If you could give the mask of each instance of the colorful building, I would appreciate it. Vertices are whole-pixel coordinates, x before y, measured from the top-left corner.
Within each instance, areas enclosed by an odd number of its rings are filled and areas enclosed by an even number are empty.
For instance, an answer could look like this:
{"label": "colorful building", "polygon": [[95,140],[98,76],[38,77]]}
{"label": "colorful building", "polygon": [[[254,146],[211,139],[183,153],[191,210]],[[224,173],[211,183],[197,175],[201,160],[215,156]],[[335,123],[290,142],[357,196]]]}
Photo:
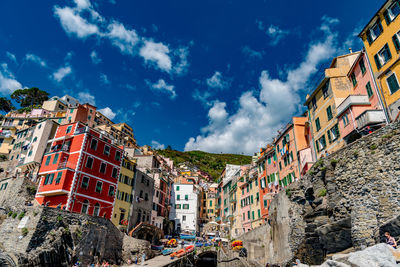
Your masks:
{"label": "colorful building", "polygon": [[399,83],[400,67],[399,61],[400,43],[400,19],[398,18],[400,13],[400,5],[398,1],[392,0],[387,0],[375,14],[364,28],[359,35],[363,42],[368,56],[371,62],[372,70],[376,79],[378,87],[381,91],[383,95],[384,103],[385,108],[391,120],[395,120],[399,113],[400,101],[400,87]]}
{"label": "colorful building", "polygon": [[57,129],[54,139],[49,140],[39,173],[40,179],[38,188],[35,199],[38,204],[53,207],[58,207],[72,212],[89,214],[95,216],[100,216],[111,219],[113,212],[115,197],[115,193],[117,189],[123,150],[111,144],[111,141],[89,127],[79,122],[76,123],[61,125]]}
{"label": "colorful building", "polygon": [[206,215],[208,220],[211,221],[215,221],[216,216],[215,215],[216,200],[217,188],[218,185],[216,184],[211,184],[207,190],[206,191]]}
{"label": "colorful building", "polygon": [[387,122],[380,95],[373,76],[366,53],[362,50],[361,52],[350,69],[347,75],[353,86],[352,92],[337,108],[337,116],[339,125],[339,129],[344,140],[348,144],[359,138],[373,129],[381,128]]}
{"label": "colorful building", "polygon": [[316,154],[314,158],[318,159],[328,153],[331,153],[343,147],[345,143],[340,133],[337,116],[337,107],[351,94],[353,87],[347,76],[348,73],[353,64],[361,52],[356,52],[334,58],[329,68],[325,70],[325,74],[324,77],[317,87],[311,94],[307,96],[305,104],[308,108],[308,113],[311,132],[313,139],[314,150]]}

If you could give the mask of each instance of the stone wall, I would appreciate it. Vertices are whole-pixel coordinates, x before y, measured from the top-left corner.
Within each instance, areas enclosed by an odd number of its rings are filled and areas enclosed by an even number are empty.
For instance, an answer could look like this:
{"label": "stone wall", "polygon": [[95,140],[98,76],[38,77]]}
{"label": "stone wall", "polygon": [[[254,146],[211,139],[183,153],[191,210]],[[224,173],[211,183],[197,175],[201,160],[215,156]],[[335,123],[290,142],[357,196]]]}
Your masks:
{"label": "stone wall", "polygon": [[328,255],[350,249],[359,250],[380,242],[385,229],[390,230],[396,238],[400,237],[400,178],[400,123],[391,125],[360,139],[348,146],[317,162],[305,177],[290,186],[272,201],[270,209],[270,223],[241,237],[249,251],[249,260],[273,263],[287,263],[298,257],[302,262],[310,264],[321,264]]}

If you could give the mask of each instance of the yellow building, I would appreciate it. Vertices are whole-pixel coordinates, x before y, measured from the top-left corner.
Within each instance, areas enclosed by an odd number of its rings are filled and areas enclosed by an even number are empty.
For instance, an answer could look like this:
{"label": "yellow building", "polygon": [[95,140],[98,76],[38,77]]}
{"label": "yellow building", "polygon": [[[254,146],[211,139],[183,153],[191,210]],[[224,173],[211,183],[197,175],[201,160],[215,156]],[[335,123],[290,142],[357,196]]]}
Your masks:
{"label": "yellow building", "polygon": [[4,125],[0,127],[0,154],[3,155],[8,155],[11,151],[13,147],[15,140],[17,128],[15,126],[11,125],[7,126]]}
{"label": "yellow building", "polygon": [[112,220],[111,218],[113,224],[118,227],[119,226],[124,229],[126,229],[128,221],[130,217],[131,206],[133,202],[134,179],[135,171],[136,161],[124,157],[121,168],[116,195],[114,206]]}
{"label": "yellow building", "polygon": [[387,0],[364,28],[358,36],[363,40],[365,48],[371,64],[371,66],[376,78],[378,86],[383,94],[385,108],[391,120],[395,119],[399,113],[400,101],[400,88],[399,84],[400,66],[400,60],[399,56],[400,48],[400,5],[398,1],[392,0]]}
{"label": "yellow building", "polygon": [[259,190],[258,177],[256,165],[250,170],[248,183],[249,185],[250,205],[251,225],[252,229],[256,228],[264,223],[261,212],[260,194]]}
{"label": "yellow building", "polygon": [[307,96],[305,104],[308,108],[309,120],[312,131],[313,141],[317,160],[326,153],[331,153],[336,151],[345,145],[343,138],[341,137],[338,125],[338,119],[336,118],[337,108],[346,98],[352,91],[353,87],[347,76],[348,72],[360,53],[361,52],[356,52],[334,58],[329,68],[325,70],[325,74],[323,79],[312,93]]}
{"label": "yellow building", "polygon": [[121,135],[122,135],[123,143],[125,147],[131,147],[129,148],[137,147],[136,139],[135,139],[132,127],[125,123],[121,123],[117,124],[114,124],[113,127],[114,128],[120,131]]}

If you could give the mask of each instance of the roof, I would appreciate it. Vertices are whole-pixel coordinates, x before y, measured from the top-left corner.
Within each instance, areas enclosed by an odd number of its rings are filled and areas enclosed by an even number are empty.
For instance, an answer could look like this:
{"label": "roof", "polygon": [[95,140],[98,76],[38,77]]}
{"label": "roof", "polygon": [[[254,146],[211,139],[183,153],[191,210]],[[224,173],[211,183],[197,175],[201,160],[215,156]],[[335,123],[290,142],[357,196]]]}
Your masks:
{"label": "roof", "polygon": [[391,0],[387,0],[378,10],[373,16],[370,20],[358,35],[358,37],[360,37],[361,38],[364,33],[372,22],[374,22],[374,20],[385,7],[386,5],[390,3],[391,4],[394,2]]}

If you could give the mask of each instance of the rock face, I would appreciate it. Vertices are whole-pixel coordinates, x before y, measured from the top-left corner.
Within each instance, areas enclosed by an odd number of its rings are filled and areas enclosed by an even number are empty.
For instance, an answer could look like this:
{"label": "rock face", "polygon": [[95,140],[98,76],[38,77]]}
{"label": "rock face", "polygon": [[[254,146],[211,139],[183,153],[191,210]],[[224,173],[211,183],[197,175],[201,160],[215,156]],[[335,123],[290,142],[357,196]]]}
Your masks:
{"label": "rock face", "polygon": [[[86,266],[94,262],[105,260],[113,264],[120,264],[137,255],[146,254],[148,258],[153,256],[151,251],[149,242],[132,238],[120,232],[110,221],[103,218],[71,213],[64,211],[50,208],[36,207],[26,207],[26,212],[24,217],[21,221],[17,218],[7,217],[0,226],[0,260],[6,256],[13,259],[20,266],[70,266],[78,260]],[[17,227],[20,222],[27,219],[24,229]],[[24,230],[26,235],[23,234]]]}
{"label": "rock face", "polygon": [[[315,163],[313,167],[305,177],[290,186],[273,199],[270,208],[270,223],[260,227],[258,236],[248,233],[241,237],[249,248],[249,258],[265,263],[284,263],[291,262],[296,258],[308,264],[321,264],[326,258],[328,254],[336,253],[351,248],[355,250],[360,250],[378,243],[382,241],[383,232],[388,231],[397,239],[400,235],[400,124],[393,124],[363,138],[323,159]],[[256,247],[256,241],[264,250],[265,257],[253,251],[252,247]]]}

